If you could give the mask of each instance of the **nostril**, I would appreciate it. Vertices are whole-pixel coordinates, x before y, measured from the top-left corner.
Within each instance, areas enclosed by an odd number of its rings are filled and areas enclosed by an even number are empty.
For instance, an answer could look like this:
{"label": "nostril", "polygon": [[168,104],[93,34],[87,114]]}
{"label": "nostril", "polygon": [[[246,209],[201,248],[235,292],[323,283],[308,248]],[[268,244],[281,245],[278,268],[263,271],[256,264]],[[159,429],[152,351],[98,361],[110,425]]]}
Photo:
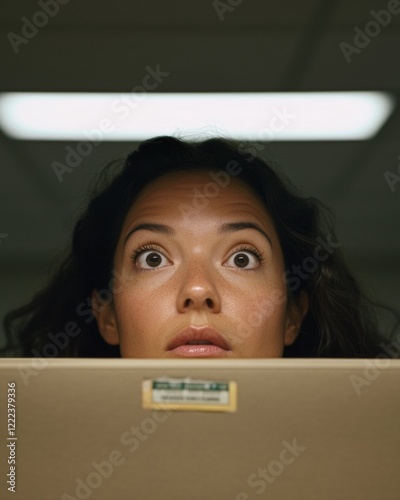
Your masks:
{"label": "nostril", "polygon": [[210,308],[212,308],[214,304],[213,303],[212,299],[208,298],[207,297],[206,302],[207,306]]}
{"label": "nostril", "polygon": [[[184,306],[185,308],[189,308],[191,306],[195,306],[197,302],[198,303],[200,304],[201,303],[196,300],[194,300],[190,298],[187,298],[184,302]],[[211,309],[214,308],[214,302],[211,298],[207,298],[203,301],[203,305],[205,304],[207,307]]]}

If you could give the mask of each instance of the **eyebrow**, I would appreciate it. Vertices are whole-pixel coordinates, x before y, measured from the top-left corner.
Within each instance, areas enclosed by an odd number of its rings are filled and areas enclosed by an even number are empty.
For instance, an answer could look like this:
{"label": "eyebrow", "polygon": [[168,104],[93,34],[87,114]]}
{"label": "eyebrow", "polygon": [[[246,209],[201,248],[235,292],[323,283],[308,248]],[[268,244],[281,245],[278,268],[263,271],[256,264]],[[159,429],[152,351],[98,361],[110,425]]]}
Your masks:
{"label": "eyebrow", "polygon": [[241,221],[239,222],[229,223],[225,223],[220,227],[219,232],[221,234],[233,232],[246,229],[253,229],[257,231],[263,235],[267,240],[272,248],[272,241],[269,235],[256,223],[248,221]]}
{"label": "eyebrow", "polygon": [[174,235],[176,233],[175,232],[172,227],[165,225],[161,224],[149,223],[141,223],[132,228],[126,236],[124,240],[124,246],[131,235],[137,231],[142,230],[146,230],[162,234]]}
{"label": "eyebrow", "polygon": [[[272,241],[269,235],[256,223],[248,221],[239,221],[241,222],[228,223],[224,223],[219,229],[219,234],[229,233],[247,229],[253,229],[257,231],[264,236],[272,247]],[[126,236],[124,240],[124,246],[131,235],[137,231],[142,230],[146,230],[157,233],[171,235],[175,235],[175,230],[171,227],[163,224],[149,223],[142,223],[133,227]]]}

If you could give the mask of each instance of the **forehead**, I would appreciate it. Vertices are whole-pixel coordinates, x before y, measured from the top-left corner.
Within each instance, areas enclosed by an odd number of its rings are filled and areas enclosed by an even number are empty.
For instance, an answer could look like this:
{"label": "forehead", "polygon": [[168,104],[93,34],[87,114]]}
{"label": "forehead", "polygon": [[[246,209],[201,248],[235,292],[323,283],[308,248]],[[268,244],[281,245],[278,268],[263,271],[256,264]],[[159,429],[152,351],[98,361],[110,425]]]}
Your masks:
{"label": "forehead", "polygon": [[179,219],[186,214],[200,219],[214,215],[252,216],[270,223],[271,219],[263,202],[255,192],[244,182],[232,176],[217,177],[218,173],[211,174],[208,170],[190,172],[174,172],[161,177],[148,184],[139,194],[129,210],[126,222],[138,219],[173,217]]}

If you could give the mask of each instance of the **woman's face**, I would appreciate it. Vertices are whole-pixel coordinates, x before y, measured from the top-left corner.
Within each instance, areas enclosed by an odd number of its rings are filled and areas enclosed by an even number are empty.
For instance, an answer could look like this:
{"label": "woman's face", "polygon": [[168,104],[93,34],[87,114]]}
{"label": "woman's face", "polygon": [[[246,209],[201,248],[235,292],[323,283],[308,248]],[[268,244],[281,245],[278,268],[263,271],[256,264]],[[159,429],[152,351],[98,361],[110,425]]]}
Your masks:
{"label": "woman's face", "polygon": [[285,346],[294,343],[307,307],[305,301],[288,304],[284,276],[284,261],[282,251],[272,220],[262,202],[246,184],[232,176],[224,188],[214,182],[206,170],[190,173],[172,173],[159,178],[144,188],[133,204],[125,219],[115,253],[113,303],[102,303],[95,290],[93,309],[102,335],[109,344],[120,344],[121,356],[125,358],[254,358],[281,357]]}

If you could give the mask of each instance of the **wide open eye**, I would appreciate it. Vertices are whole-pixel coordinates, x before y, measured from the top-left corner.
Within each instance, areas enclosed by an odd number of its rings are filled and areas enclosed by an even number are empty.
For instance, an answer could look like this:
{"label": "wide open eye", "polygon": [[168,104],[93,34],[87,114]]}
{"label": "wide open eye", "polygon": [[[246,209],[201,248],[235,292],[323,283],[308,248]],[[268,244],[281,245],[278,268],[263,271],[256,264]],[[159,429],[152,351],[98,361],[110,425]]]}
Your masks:
{"label": "wide open eye", "polygon": [[136,266],[140,269],[148,270],[152,270],[168,266],[170,262],[158,249],[150,247],[141,247],[134,251],[131,257]]}
{"label": "wide open eye", "polygon": [[235,251],[229,258],[224,265],[230,267],[242,269],[249,270],[257,268],[262,260],[262,255],[254,248],[247,248],[247,247]]}

